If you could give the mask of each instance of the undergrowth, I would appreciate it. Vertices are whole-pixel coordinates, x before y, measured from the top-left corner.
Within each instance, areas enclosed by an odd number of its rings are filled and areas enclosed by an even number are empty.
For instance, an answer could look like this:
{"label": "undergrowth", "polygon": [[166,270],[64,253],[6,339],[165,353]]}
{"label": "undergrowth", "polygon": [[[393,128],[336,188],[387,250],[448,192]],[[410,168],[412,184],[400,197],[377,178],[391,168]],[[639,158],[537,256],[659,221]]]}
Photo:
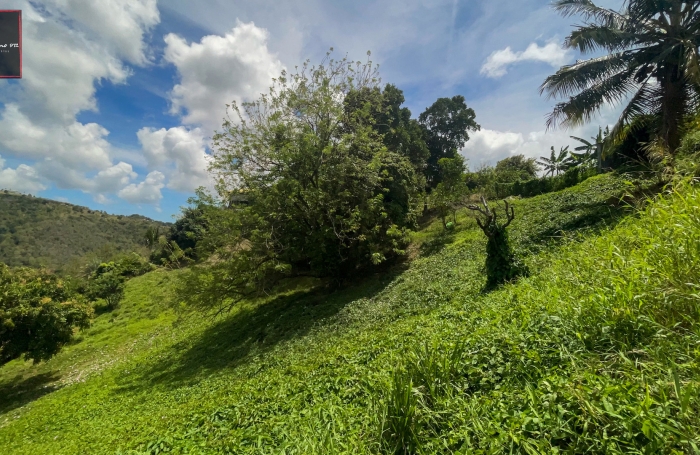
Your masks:
{"label": "undergrowth", "polygon": [[[625,178],[604,174],[561,192],[513,202],[518,217],[509,228],[516,249],[523,255],[533,275],[485,294],[484,239],[471,218],[460,216],[455,230],[445,235],[434,225],[414,235],[415,257],[407,269],[373,277],[354,287],[330,294],[309,288],[242,305],[222,319],[176,318],[161,305],[170,274],[149,274],[131,281],[119,312],[153,310],[155,319],[140,320],[135,313],[120,326],[108,328],[108,320],[99,319],[93,332],[44,365],[12,363],[0,372],[0,387],[12,387],[12,377],[22,374],[28,394],[42,389],[30,381],[52,373],[53,384],[70,375],[71,357],[99,337],[115,341],[105,353],[113,362],[70,384],[0,409],[0,445],[2,453],[150,453],[320,454],[339,453],[695,453],[698,442],[698,377],[697,280],[700,190],[689,188],[650,205],[642,215],[621,219],[632,212],[620,198],[630,187]],[[573,243],[561,239],[579,236]]]}

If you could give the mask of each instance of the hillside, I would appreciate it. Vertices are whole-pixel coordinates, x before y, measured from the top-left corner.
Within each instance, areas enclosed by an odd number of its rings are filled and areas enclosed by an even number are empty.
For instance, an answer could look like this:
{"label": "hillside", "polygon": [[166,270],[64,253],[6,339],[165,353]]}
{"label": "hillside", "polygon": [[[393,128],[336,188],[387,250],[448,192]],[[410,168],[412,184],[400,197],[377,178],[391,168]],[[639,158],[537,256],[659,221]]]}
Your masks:
{"label": "hillside", "polygon": [[117,252],[135,251],[143,247],[143,236],[149,226],[155,223],[164,224],[139,215],[122,216],[109,214],[70,204],[6,191],[0,191],[0,261],[12,266],[45,266],[59,271],[73,260],[89,253],[111,249]]}
{"label": "hillside", "polygon": [[259,302],[248,302],[223,318],[179,317],[168,306],[178,272],[157,271],[132,280],[120,310],[101,315],[79,340],[47,363],[13,362],[0,369],[0,438],[3,454],[64,453],[283,453],[287,454],[454,453],[577,453],[689,453],[700,444],[698,388],[698,312],[695,285],[699,279],[700,191],[695,187],[654,203],[636,217],[619,198],[629,189],[622,179],[606,174],[564,191],[518,201],[511,234],[533,272],[530,277],[488,293],[483,292],[484,238],[471,219],[462,215],[457,232],[445,236],[437,223],[416,234],[416,257],[408,267],[332,294],[312,289],[306,281],[298,283],[300,289]]}

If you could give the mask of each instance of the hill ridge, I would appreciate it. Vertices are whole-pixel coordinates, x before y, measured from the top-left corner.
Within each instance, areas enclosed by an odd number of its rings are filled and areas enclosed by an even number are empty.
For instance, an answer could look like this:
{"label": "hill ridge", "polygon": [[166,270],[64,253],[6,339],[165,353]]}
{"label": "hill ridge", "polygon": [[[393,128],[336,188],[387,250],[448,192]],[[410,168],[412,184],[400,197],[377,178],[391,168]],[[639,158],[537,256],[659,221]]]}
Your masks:
{"label": "hill ridge", "polygon": [[138,251],[144,248],[142,238],[148,227],[154,224],[164,226],[169,224],[139,214],[117,215],[66,202],[53,200],[6,190],[0,190],[0,261],[11,266],[47,267],[59,271],[63,270],[72,262],[88,254],[110,249],[116,252]]}

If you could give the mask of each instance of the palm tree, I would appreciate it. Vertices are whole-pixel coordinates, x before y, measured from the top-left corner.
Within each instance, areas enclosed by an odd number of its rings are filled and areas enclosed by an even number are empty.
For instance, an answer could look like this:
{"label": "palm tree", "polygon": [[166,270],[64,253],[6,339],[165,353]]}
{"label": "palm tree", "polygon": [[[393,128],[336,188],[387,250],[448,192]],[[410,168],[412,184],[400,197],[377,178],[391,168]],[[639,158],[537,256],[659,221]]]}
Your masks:
{"label": "palm tree", "polygon": [[605,155],[605,149],[607,144],[606,140],[610,133],[608,126],[604,131],[601,126],[596,137],[592,137],[593,142],[574,136],[569,136],[572,138],[584,144],[575,148],[576,151],[581,153],[572,152],[573,161],[575,161],[579,164],[583,164],[591,161],[595,159],[597,163],[597,169],[599,173],[602,169],[602,160]]}
{"label": "palm tree", "polygon": [[597,6],[590,0],[555,0],[553,7],[565,16],[580,14],[584,19],[584,25],[578,26],[565,40],[565,46],[585,53],[605,51],[607,55],[580,61],[562,68],[555,74],[547,78],[541,87],[541,94],[546,92],[549,98],[569,98],[557,104],[547,120],[547,127],[580,125],[591,120],[604,104],[627,103],[611,134],[615,141],[623,136],[624,126],[641,115],[650,115],[654,120],[648,125],[654,132],[656,149],[673,154],[680,143],[680,127],[684,115],[692,111],[697,104],[700,84],[700,57],[697,49],[700,44],[700,0],[626,0],[620,12]]}
{"label": "palm tree", "polygon": [[557,155],[553,146],[552,145],[550,158],[542,157],[538,161],[543,167],[546,172],[545,175],[554,175],[558,175],[567,168],[568,159],[567,157],[569,152],[568,150],[569,146],[562,147]]}

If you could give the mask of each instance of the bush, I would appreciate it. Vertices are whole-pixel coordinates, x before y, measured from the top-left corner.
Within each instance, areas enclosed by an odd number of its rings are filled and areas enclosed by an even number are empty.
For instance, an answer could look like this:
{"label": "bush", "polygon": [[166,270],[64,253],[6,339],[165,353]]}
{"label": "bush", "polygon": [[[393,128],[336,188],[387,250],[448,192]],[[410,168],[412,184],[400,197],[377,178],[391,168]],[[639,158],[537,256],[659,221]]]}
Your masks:
{"label": "bush", "polygon": [[91,309],[80,295],[72,292],[61,279],[45,270],[36,270],[25,268],[13,270],[0,262],[0,366],[21,356],[36,361],[47,360],[58,352],[62,346],[71,340],[76,328],[84,328],[88,326],[92,313]]}
{"label": "bush", "polygon": [[491,209],[483,196],[481,200],[483,208],[473,205],[468,207],[472,210],[484,215],[484,219],[477,217],[477,223],[488,239],[486,248],[487,256],[485,266],[487,277],[486,289],[490,289],[515,279],[520,276],[527,274],[527,270],[515,256],[508,237],[507,228],[515,217],[513,208],[505,200],[505,213],[507,218],[506,222],[502,224],[497,221],[497,213],[495,209]]}
{"label": "bush", "polygon": [[135,253],[123,256],[115,261],[100,264],[89,276],[86,287],[86,294],[91,300],[104,299],[108,310],[114,310],[123,298],[125,284],[128,279],[142,275],[154,269],[153,265],[149,263],[146,259]]}

